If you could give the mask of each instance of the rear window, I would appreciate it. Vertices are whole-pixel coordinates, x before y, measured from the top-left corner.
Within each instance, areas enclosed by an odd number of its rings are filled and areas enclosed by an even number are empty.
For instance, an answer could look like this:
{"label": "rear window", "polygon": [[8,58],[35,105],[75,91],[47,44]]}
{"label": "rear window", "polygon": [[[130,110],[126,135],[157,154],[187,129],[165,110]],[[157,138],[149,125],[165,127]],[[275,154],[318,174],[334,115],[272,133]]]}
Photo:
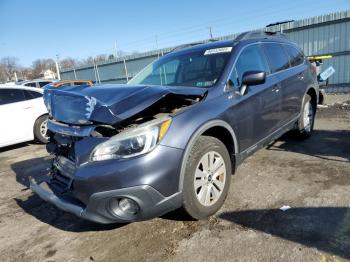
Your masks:
{"label": "rear window", "polygon": [[281,45],[276,43],[265,43],[262,45],[267,56],[269,61],[270,66],[272,73],[273,73],[289,68],[289,58]]}
{"label": "rear window", "polygon": [[302,64],[304,61],[304,56],[301,50],[299,50],[295,47],[290,45],[283,45],[284,48],[288,54],[290,59],[290,63],[292,67]]}
{"label": "rear window", "polygon": [[28,100],[37,98],[42,97],[42,94],[38,92],[26,90],[22,90],[24,91],[25,98]]}

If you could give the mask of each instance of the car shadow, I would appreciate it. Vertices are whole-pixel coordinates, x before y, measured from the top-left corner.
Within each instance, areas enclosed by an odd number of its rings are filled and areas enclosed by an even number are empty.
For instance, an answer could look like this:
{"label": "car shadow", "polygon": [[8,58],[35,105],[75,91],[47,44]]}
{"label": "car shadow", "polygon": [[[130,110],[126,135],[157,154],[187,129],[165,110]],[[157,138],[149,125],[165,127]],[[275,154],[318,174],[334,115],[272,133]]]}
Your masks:
{"label": "car shadow", "polygon": [[314,130],[313,135],[308,139],[302,141],[294,142],[298,139],[293,136],[293,133],[288,133],[284,135],[266,148],[269,150],[282,151],[287,151],[305,154],[316,157],[322,159],[339,162],[350,162],[350,130]]}
{"label": "car shadow", "polygon": [[34,140],[32,141],[22,142],[20,143],[7,146],[3,147],[0,148],[0,153],[3,153],[9,151],[18,149],[26,147],[32,145],[43,145],[43,144]]}
{"label": "car shadow", "polygon": [[3,147],[0,148],[0,153],[1,153],[17,149],[28,146],[32,143],[30,142],[24,142],[16,144]]}
{"label": "car shadow", "polygon": [[[20,207],[26,212],[42,222],[50,225],[61,230],[73,232],[100,231],[111,230],[119,228],[126,224],[99,224],[87,221],[69,213],[60,210],[53,205],[43,200],[35,194],[33,193],[26,199],[14,198],[19,207]],[[26,187],[24,190],[29,190],[29,177],[32,177],[38,180],[47,174],[52,160],[50,157],[40,157],[19,162],[12,164],[11,167],[16,175],[16,181]]]}
{"label": "car shadow", "polygon": [[310,247],[332,254],[336,255],[343,258],[350,259],[350,208],[344,207],[307,207],[303,208],[292,208],[286,211],[282,211],[278,209],[244,210],[245,211],[226,212],[219,215],[220,218],[231,222],[238,225],[256,230]]}
{"label": "car shadow", "polygon": [[18,205],[20,207],[27,213],[44,223],[48,224],[56,228],[64,231],[73,232],[84,232],[103,231],[114,230],[122,227],[127,224],[100,224],[88,221],[78,217],[74,215],[60,210],[51,204],[46,202],[39,197],[35,194],[31,194],[26,200],[22,200],[17,198],[14,199]]}

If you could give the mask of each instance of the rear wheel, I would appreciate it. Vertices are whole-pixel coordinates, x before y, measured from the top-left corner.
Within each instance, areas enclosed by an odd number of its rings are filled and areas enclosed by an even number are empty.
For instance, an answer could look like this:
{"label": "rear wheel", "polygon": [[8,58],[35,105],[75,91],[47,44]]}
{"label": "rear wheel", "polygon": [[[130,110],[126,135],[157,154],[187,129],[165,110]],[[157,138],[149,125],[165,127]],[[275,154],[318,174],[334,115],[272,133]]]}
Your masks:
{"label": "rear wheel", "polygon": [[231,176],[231,162],[229,154],[224,144],[219,140],[213,137],[201,136],[191,150],[186,166],[183,189],[183,208],[193,219],[204,219],[216,213],[221,207],[226,199],[229,188]]}
{"label": "rear wheel", "polygon": [[43,115],[36,120],[34,126],[34,134],[35,140],[42,143],[46,143],[48,142],[47,129],[48,115]]}
{"label": "rear wheel", "polygon": [[310,95],[306,95],[304,99],[302,110],[300,117],[298,121],[298,128],[297,133],[300,138],[304,139],[310,137],[313,131],[314,126],[315,110],[316,109]]}

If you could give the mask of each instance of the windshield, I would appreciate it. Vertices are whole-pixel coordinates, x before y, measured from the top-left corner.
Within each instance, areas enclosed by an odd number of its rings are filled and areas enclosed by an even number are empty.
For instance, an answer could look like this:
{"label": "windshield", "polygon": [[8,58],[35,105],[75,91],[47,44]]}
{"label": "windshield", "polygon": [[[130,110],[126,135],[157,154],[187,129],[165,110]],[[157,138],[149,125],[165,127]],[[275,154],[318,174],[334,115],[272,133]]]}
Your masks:
{"label": "windshield", "polygon": [[187,53],[180,53],[180,54],[162,58],[154,62],[149,65],[132,79],[128,84],[158,85],[169,86],[179,86],[202,87],[212,87],[220,77],[231,53],[232,47],[220,47],[222,48],[209,49],[205,49],[198,51]]}

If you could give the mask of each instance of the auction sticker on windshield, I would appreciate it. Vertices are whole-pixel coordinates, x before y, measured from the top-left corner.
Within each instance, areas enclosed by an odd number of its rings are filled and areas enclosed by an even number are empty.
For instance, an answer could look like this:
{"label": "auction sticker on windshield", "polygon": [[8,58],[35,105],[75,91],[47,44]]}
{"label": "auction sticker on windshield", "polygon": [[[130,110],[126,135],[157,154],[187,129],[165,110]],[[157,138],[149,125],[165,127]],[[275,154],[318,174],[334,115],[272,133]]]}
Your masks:
{"label": "auction sticker on windshield", "polygon": [[204,55],[208,55],[220,53],[224,53],[231,52],[232,48],[233,47],[221,47],[223,48],[218,48],[206,50],[204,54]]}

